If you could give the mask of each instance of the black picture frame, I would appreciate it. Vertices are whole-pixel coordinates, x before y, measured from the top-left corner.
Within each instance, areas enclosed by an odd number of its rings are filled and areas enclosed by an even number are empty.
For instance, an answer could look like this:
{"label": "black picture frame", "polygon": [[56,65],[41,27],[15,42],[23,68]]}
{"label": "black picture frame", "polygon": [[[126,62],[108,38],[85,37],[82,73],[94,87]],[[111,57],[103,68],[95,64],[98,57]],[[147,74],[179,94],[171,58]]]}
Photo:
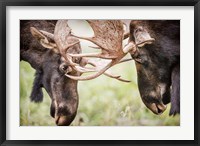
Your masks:
{"label": "black picture frame", "polygon": [[[199,88],[199,76],[198,78],[200,59],[200,51],[198,50],[200,45],[200,28],[199,30],[200,22],[200,0],[122,0],[114,0],[116,1],[110,0],[111,1],[105,0],[94,0],[96,1],[88,0],[28,0],[1,0],[0,3],[0,46],[1,44],[0,51],[0,96],[0,144],[3,146],[10,146],[10,145],[14,146],[29,145],[27,146],[36,145],[43,145],[41,146],[50,145],[57,145],[55,146],[64,145],[71,145],[75,146],[82,145],[80,146],[87,145],[130,145],[134,146],[138,145],[145,146],[152,146],[156,145],[163,146],[173,145],[180,146],[190,146],[199,145],[200,141],[199,136],[199,113],[200,108],[198,106],[200,103],[198,99],[199,93],[198,86]],[[99,141],[91,140],[61,140],[63,141],[55,140],[50,141],[46,140],[7,140],[6,137],[6,7],[9,6],[193,6],[194,8],[194,46],[195,44],[194,53],[194,78],[195,76],[194,85],[194,92],[195,96],[194,100],[194,127],[195,125],[194,134],[194,140],[133,140],[120,140],[116,141],[110,140],[97,140]],[[192,47],[187,49],[193,49]]]}

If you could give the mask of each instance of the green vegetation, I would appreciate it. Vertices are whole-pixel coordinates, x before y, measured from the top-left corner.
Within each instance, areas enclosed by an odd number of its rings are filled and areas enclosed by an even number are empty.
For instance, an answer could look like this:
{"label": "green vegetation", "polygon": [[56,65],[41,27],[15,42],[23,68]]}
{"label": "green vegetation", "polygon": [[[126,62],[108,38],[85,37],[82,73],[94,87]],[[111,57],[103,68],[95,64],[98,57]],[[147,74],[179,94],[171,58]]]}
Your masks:
{"label": "green vegetation", "polygon": [[[155,115],[147,109],[141,100],[138,90],[137,85],[137,77],[135,69],[134,62],[132,61],[122,64],[118,65],[112,68],[112,72],[120,74],[123,77],[131,81],[130,83],[124,83],[104,76],[101,76],[96,79],[88,81],[80,81],[78,85],[79,97],[79,106],[77,115],[75,119],[71,125],[76,126],[82,125],[83,126],[126,126],[130,125],[137,126],[175,126],[180,125],[180,116],[170,117],[168,115],[170,107],[169,104],[166,111],[161,115]],[[31,103],[29,97],[31,92],[34,75],[35,70],[31,68],[29,64],[22,61],[20,64],[20,125],[27,126],[27,125],[36,126],[44,126],[55,125],[54,120],[50,115],[50,99],[45,90],[43,90],[44,95],[44,99],[42,103],[37,104],[35,103]]]}

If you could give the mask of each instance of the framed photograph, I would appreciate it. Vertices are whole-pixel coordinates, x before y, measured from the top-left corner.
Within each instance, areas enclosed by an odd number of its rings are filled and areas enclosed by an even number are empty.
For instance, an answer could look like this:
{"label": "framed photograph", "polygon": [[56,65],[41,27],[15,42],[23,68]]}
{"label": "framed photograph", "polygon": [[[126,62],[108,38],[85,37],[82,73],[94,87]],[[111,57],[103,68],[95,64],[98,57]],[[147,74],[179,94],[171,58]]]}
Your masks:
{"label": "framed photograph", "polygon": [[61,1],[49,0],[17,1],[3,0],[0,4],[1,13],[0,18],[1,25],[0,34],[1,54],[0,93],[0,141],[1,145],[105,145],[109,144],[120,145],[199,145],[199,121],[198,94],[199,36],[199,16],[200,2],[188,0],[182,1],[174,0],[173,2],[168,0],[160,1],[153,0],[149,1],[130,0],[120,1],[109,1],[99,0],[94,2],[90,0],[73,0]]}

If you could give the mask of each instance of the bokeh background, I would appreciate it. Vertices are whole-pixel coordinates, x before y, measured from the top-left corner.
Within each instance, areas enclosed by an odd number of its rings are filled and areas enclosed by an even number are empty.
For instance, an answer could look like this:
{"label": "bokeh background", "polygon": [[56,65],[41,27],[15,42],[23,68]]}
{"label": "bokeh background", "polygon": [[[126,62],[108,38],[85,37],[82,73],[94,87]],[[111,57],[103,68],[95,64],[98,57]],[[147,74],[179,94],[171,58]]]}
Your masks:
{"label": "bokeh background", "polygon": [[[71,125],[74,126],[180,126],[180,115],[173,116],[169,116],[169,110],[171,105],[169,103],[167,110],[161,115],[156,115],[146,108],[141,99],[140,96],[137,85],[137,74],[134,61],[130,61],[125,63],[117,65],[111,68],[111,72],[121,75],[122,77],[131,81],[130,83],[126,83],[113,79],[107,77],[103,75],[95,79],[87,81],[79,81],[78,85],[79,99],[79,106],[76,118],[74,120]],[[21,61],[20,64],[20,126],[55,126],[54,119],[50,115],[50,98],[43,88],[44,98],[43,102],[38,104],[31,102],[29,97],[32,89],[32,85],[35,71],[27,62]],[[89,25],[85,21],[79,20],[70,20],[68,24],[72,29],[74,34],[81,36],[92,36],[93,32]],[[86,41],[81,40],[81,45],[84,53],[88,52],[92,52],[99,51],[90,48],[87,46],[94,46],[94,45]],[[124,44],[126,44],[128,40],[124,40]],[[131,58],[128,54],[125,58]]]}

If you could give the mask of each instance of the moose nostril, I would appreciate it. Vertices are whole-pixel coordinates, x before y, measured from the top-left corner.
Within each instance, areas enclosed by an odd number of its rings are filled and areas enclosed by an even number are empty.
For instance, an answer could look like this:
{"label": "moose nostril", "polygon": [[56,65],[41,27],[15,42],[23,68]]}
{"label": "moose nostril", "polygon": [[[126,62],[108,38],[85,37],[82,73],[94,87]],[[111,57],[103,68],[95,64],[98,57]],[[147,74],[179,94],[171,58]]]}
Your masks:
{"label": "moose nostril", "polygon": [[155,114],[159,115],[163,113],[166,109],[167,105],[166,107],[163,103],[150,103],[152,104],[147,104],[147,107]]}
{"label": "moose nostril", "polygon": [[157,112],[159,113],[157,114],[161,114],[163,111],[162,110],[158,108]]}
{"label": "moose nostril", "polygon": [[162,114],[166,109],[166,106],[163,104],[158,104],[157,106],[157,110],[158,114]]}

